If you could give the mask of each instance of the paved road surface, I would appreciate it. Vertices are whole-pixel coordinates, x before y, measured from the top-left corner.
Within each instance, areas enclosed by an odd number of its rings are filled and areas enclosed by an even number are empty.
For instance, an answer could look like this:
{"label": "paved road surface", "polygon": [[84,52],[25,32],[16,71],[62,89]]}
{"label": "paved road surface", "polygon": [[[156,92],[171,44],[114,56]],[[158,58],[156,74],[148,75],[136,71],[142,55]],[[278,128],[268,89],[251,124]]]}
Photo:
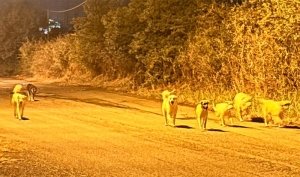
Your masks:
{"label": "paved road surface", "polygon": [[41,176],[74,176],[78,177],[91,176],[139,177],[144,176],[170,177],[187,176],[229,177],[236,176],[250,177],[257,176],[265,177],[269,176],[276,177],[283,177],[300,176],[300,129],[294,128],[279,128],[275,127],[265,128],[262,123],[252,122],[237,122],[239,126],[231,127],[220,127],[212,112],[208,124],[209,131],[204,132],[198,131],[194,117],[194,108],[180,105],[178,113],[177,128],[166,127],[160,110],[161,101],[140,98],[122,94],[104,92],[99,89],[84,86],[78,87],[62,87],[51,84],[34,83],[40,88],[35,102],[29,102],[26,106],[24,115],[26,120],[19,121],[13,117],[9,93],[15,83],[27,81],[21,81],[1,78],[0,84],[0,176],[28,177]]}

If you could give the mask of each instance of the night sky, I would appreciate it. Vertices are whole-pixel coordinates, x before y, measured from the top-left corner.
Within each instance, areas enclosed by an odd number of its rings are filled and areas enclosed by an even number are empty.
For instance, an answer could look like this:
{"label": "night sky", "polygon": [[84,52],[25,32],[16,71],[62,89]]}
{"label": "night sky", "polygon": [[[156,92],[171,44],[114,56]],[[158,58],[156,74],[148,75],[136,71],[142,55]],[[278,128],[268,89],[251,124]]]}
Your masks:
{"label": "night sky", "polygon": [[[80,4],[86,0],[28,0],[33,2],[42,8],[46,9],[45,10],[49,9],[49,11],[62,11],[70,9]],[[79,7],[75,9],[67,12],[50,12],[49,14],[49,18],[59,22],[63,27],[71,27],[70,22],[71,22],[73,18],[80,17],[84,16],[85,14],[82,6]]]}

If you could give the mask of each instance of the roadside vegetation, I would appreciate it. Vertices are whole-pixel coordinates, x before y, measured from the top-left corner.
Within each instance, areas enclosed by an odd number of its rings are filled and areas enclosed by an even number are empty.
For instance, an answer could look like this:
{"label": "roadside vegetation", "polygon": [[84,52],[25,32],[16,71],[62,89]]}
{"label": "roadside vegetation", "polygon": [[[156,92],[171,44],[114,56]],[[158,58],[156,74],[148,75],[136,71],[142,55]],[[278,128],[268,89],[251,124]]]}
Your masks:
{"label": "roadside vegetation", "polygon": [[[131,0],[129,4],[121,0],[87,0],[84,6],[86,17],[73,19],[73,24],[75,29],[74,33],[47,40],[27,40],[19,49],[19,68],[23,74],[37,79],[48,79],[55,80],[69,84],[89,84],[104,87],[112,87],[119,90],[138,93],[159,98],[159,92],[163,89],[171,89],[176,88],[180,103],[196,104],[201,98],[210,99],[219,102],[232,99],[237,92],[244,92],[256,97],[278,100],[292,100],[289,116],[298,119],[300,108],[299,101],[300,97],[299,86],[300,72],[299,68],[300,16],[300,2],[292,0],[247,0],[241,3],[205,0],[174,0],[170,1],[160,0]],[[252,107],[255,112],[257,107]]]}

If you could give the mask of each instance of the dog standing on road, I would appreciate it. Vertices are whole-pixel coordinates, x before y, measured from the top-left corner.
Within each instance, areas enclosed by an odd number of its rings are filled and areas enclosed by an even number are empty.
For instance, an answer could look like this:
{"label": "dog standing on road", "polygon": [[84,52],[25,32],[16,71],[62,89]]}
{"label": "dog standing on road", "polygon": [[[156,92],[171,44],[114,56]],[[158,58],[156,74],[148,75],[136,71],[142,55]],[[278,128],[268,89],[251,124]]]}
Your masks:
{"label": "dog standing on road", "polygon": [[35,85],[31,84],[27,84],[26,89],[28,97],[28,101],[36,101],[34,99],[37,92],[37,87]]}
{"label": "dog standing on road", "polygon": [[251,101],[252,97],[251,96],[241,92],[239,93],[237,93],[236,96],[235,96],[233,101],[233,105],[236,111],[237,118],[242,122],[244,121],[243,116],[244,113],[247,112],[248,109],[251,105]]}
{"label": "dog standing on road", "polygon": [[281,120],[282,121],[279,125],[280,128],[284,119],[284,114],[285,110],[287,110],[291,104],[291,101],[278,101],[262,99],[258,99],[258,102],[261,103],[262,103],[262,109],[264,121],[265,126],[268,126],[268,121],[267,117],[269,116],[270,120],[272,120],[272,116],[278,116]]}
{"label": "dog standing on road", "polygon": [[215,111],[215,115],[219,118],[220,122],[220,125],[225,126],[225,122],[224,118],[227,117],[230,119],[231,124],[233,124],[233,121],[231,116],[229,110],[233,108],[233,105],[228,102],[224,102],[226,103],[219,103],[215,105],[214,104],[213,102],[213,110]]}
{"label": "dog standing on road", "polygon": [[207,111],[209,102],[208,100],[201,100],[196,107],[196,117],[199,127],[199,129],[206,130],[206,125],[208,117],[208,109]]}
{"label": "dog standing on road", "polygon": [[19,119],[20,120],[22,119],[25,105],[26,99],[27,96],[24,95],[20,93],[13,93],[11,103],[13,104],[14,108],[14,117]]}
{"label": "dog standing on road", "polygon": [[178,108],[177,101],[177,97],[176,95],[172,95],[171,92],[170,92],[166,90],[162,92],[163,99],[162,106],[162,113],[165,119],[165,125],[167,126],[169,125],[169,121],[172,121],[172,126],[175,127],[175,124],[176,116]]}

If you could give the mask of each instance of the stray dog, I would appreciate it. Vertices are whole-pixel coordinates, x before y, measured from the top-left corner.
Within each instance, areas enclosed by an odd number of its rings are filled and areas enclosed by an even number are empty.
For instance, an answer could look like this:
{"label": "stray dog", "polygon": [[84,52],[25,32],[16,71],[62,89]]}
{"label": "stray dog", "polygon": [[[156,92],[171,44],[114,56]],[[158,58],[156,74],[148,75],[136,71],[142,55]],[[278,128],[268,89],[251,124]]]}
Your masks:
{"label": "stray dog", "polygon": [[36,86],[32,84],[28,84],[26,87],[26,89],[28,97],[28,101],[35,101],[34,98],[37,92],[37,87]]}
{"label": "stray dog", "polygon": [[14,107],[14,117],[19,119],[20,120],[22,119],[25,105],[26,99],[24,98],[28,97],[24,95],[19,93],[13,93],[11,103],[12,101],[12,103]]}
{"label": "stray dog", "polygon": [[[272,121],[272,116],[278,116],[283,122],[284,116],[284,111],[288,109],[291,104],[291,101],[276,101],[272,100],[258,99],[259,102],[262,103],[262,109],[264,121],[265,126],[268,126],[268,122],[267,118],[269,115],[269,117]],[[283,124],[279,124],[279,127],[283,126],[281,125]]]}
{"label": "stray dog", "polygon": [[236,111],[238,119],[242,122],[243,121],[245,120],[242,118],[243,114],[243,113],[248,112],[247,109],[251,106],[251,102],[249,101],[253,98],[252,97],[244,93],[240,93],[242,92],[238,93],[237,93],[235,97],[234,96],[233,105]]}
{"label": "stray dog", "polygon": [[201,100],[196,107],[196,118],[198,122],[199,128],[200,129],[204,130],[206,129],[206,125],[208,117],[208,109],[207,111],[209,102],[208,100]]}
{"label": "stray dog", "polygon": [[177,96],[175,95],[168,95],[167,97],[163,97],[167,95],[163,95],[164,92],[166,93],[168,93],[164,91],[163,94],[162,92],[163,98],[162,109],[162,113],[165,119],[165,125],[168,126],[169,124],[169,120],[173,119],[172,120],[172,126],[175,127],[175,121],[178,108],[177,101]]}
{"label": "stray dog", "polygon": [[226,126],[225,123],[224,118],[227,117],[230,119],[231,124],[233,124],[233,121],[231,116],[229,110],[233,108],[233,105],[232,104],[228,104],[227,102],[223,103],[219,103],[215,105],[214,104],[213,102],[213,110],[214,110],[217,117],[219,117],[220,123],[220,125],[225,126]]}

